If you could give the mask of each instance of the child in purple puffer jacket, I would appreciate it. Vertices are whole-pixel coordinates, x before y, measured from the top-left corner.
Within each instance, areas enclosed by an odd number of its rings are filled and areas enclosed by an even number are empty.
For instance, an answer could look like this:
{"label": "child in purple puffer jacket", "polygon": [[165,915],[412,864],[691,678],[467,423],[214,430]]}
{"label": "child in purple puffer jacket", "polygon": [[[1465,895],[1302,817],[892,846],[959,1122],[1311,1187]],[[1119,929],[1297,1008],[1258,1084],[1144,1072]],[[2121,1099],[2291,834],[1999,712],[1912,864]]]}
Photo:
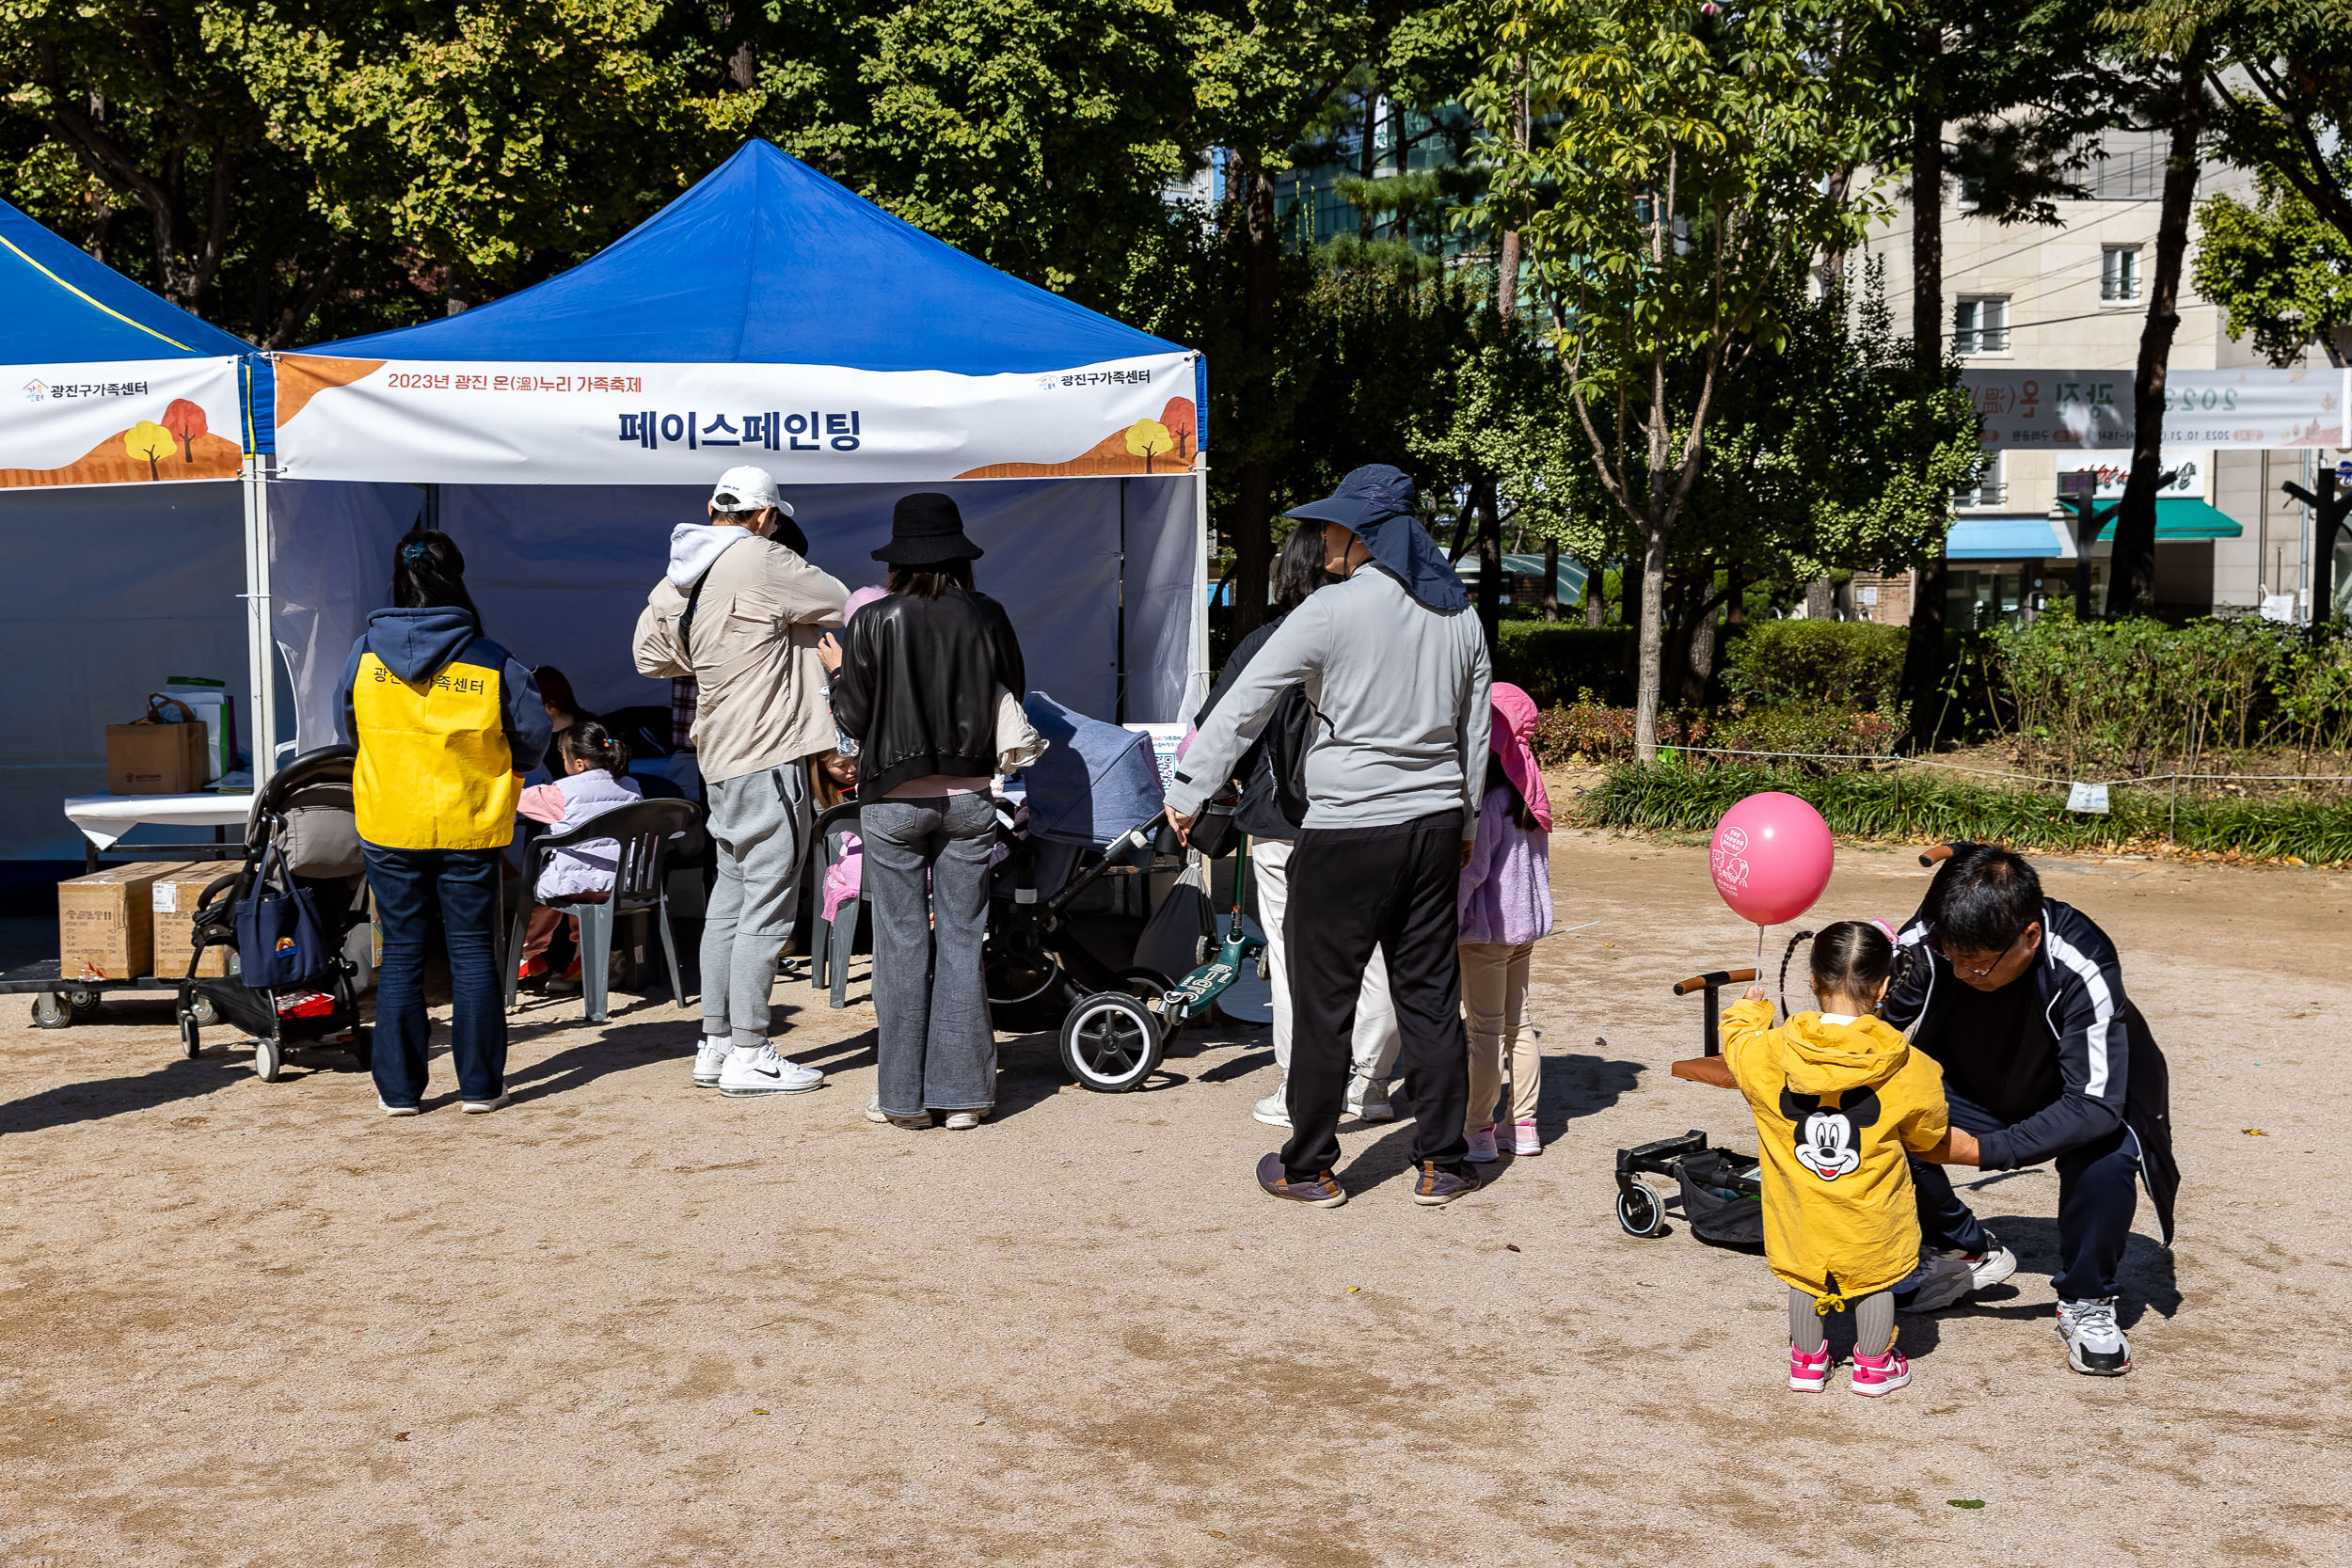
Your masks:
{"label": "child in purple puffer jacket", "polygon": [[1511,1083],[1509,1148],[1518,1156],[1542,1153],[1537,1119],[1541,1053],[1524,1020],[1534,944],[1552,929],[1553,915],[1549,884],[1548,842],[1553,817],[1531,746],[1538,712],[1533,698],[1514,685],[1497,682],[1491,689],[1490,752],[1474,843],[1461,878],[1458,905],[1461,980],[1470,1045],[1468,1117],[1469,1161],[1486,1164],[1498,1158],[1496,1111],[1506,1056]]}

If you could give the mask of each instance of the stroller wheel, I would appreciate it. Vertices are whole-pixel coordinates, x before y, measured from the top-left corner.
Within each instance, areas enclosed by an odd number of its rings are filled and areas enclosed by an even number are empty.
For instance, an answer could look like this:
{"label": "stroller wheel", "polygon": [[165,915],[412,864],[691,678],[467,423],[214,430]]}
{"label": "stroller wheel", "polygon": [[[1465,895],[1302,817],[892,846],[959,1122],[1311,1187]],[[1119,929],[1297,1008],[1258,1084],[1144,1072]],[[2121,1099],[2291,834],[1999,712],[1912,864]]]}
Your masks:
{"label": "stroller wheel", "polygon": [[184,1056],[190,1059],[198,1058],[201,1050],[200,1031],[199,1022],[192,1012],[183,1012],[180,1019],[180,1032]]}
{"label": "stroller wheel", "polygon": [[257,1077],[263,1083],[274,1083],[278,1080],[283,1067],[283,1047],[278,1041],[258,1037],[253,1043],[255,1048],[254,1069]]}
{"label": "stroller wheel", "polygon": [[1629,1182],[1620,1192],[1616,1200],[1616,1214],[1621,1227],[1628,1234],[1637,1237],[1655,1237],[1663,1228],[1664,1210],[1659,1196],[1647,1185],[1640,1182]]}
{"label": "stroller wheel", "polygon": [[1131,1091],[1140,1085],[1161,1061],[1162,1041],[1158,1020],[1143,1002],[1124,992],[1098,992],[1082,999],[1069,1013],[1060,1031],[1061,1054],[1066,1068],[1083,1087],[1098,1092],[1112,1093]]}
{"label": "stroller wheel", "polygon": [[216,1004],[211,996],[200,991],[192,998],[189,1008],[190,1015],[199,1025],[210,1027],[220,1022],[221,1019]]}

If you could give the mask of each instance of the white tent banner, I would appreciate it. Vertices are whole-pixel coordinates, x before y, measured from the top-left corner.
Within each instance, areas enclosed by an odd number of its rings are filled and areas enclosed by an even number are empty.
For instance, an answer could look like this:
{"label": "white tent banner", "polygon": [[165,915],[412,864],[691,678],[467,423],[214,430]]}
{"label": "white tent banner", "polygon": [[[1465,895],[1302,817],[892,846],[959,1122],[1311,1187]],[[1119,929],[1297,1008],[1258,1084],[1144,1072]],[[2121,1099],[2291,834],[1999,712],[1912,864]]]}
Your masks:
{"label": "white tent banner", "polygon": [[744,363],[489,363],[353,359],[291,355],[278,356],[278,472],[288,479],[499,484],[705,484],[734,463],[757,464],[787,484],[1141,475],[1190,472],[1199,463],[1195,354],[1176,353],[1040,372],[973,375],[933,371],[875,372],[822,366]]}
{"label": "white tent banner", "polygon": [[0,487],[154,483],[233,478],[239,473],[243,456],[237,358],[226,356],[9,366],[0,374]]}
{"label": "white tent banner", "polygon": [[[2346,404],[2352,401],[2352,370],[2325,367],[2312,370],[2244,369],[2221,371],[2173,370],[2167,375],[2164,446],[2248,451],[2346,445]],[[1968,369],[1963,372],[1963,384],[1983,421],[1979,443],[1986,449],[2027,450],[2130,451],[2135,441],[2133,370],[2056,370]]]}

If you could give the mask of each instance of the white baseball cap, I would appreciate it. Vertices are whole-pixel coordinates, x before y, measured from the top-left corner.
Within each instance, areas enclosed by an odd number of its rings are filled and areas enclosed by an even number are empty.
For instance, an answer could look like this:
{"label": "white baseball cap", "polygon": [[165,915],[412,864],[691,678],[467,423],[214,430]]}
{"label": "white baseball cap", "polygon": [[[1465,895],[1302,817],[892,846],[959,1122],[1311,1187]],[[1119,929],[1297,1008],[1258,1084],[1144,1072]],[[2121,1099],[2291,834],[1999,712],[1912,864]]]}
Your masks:
{"label": "white baseball cap", "polygon": [[785,517],[794,516],[793,507],[781,499],[775,481],[767,470],[754,466],[739,466],[727,470],[719,478],[708,504],[719,511],[732,513],[774,508]]}

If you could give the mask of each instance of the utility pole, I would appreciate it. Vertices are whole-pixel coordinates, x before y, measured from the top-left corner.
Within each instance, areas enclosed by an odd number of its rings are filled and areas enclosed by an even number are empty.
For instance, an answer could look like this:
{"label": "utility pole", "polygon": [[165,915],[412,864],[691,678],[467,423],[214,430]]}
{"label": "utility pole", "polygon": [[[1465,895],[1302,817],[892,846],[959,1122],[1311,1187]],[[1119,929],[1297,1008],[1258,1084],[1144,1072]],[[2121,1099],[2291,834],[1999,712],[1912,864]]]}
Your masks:
{"label": "utility pole", "polygon": [[2335,536],[2340,528],[2352,531],[2352,488],[2339,493],[2339,474],[2335,468],[2322,468],[2317,477],[2317,494],[2293,482],[2283,483],[2282,491],[2312,508],[2314,515],[2314,555],[2312,574],[2312,625],[2322,626],[2330,618],[2333,591],[2332,572]]}

